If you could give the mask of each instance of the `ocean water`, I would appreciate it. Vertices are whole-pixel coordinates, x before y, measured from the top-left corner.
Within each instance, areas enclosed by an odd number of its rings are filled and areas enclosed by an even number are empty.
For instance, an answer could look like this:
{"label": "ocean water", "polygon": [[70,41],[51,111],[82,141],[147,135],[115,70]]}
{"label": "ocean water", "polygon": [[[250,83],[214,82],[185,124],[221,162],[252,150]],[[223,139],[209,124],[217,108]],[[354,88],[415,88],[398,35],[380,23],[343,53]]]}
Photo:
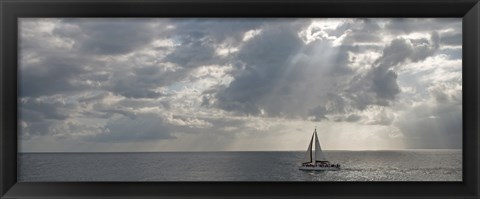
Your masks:
{"label": "ocean water", "polygon": [[325,151],[326,158],[333,163],[339,163],[343,168],[339,171],[302,171],[297,168],[304,158],[305,152],[163,152],[141,153],[26,153],[18,154],[18,181],[25,181],[462,181],[462,152],[458,150],[415,150],[411,151]]}

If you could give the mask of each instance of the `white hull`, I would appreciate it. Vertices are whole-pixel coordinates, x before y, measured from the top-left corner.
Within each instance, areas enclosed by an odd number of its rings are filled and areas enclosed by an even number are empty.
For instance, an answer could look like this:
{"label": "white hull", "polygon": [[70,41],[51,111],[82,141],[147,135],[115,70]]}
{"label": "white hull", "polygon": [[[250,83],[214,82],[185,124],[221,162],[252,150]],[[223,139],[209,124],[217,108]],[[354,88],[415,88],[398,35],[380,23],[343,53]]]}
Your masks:
{"label": "white hull", "polygon": [[300,166],[299,168],[300,170],[313,171],[337,171],[341,169],[337,167],[322,167],[316,166],[318,167],[308,166]]}

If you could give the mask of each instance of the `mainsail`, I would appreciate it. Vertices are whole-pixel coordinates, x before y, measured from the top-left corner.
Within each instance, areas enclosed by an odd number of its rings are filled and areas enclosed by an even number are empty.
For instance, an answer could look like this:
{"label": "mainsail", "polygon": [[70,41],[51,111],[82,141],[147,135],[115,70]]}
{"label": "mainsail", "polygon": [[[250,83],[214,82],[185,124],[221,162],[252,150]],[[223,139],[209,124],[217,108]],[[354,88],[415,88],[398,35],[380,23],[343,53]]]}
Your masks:
{"label": "mainsail", "polygon": [[312,145],[314,136],[312,133],[312,139],[311,137],[310,143],[308,147],[307,152],[306,154],[304,163],[309,163],[313,162],[312,149]]}
{"label": "mainsail", "polygon": [[318,136],[316,130],[316,128],[314,132],[315,136],[315,160],[318,161],[327,161],[324,155],[319,142]]}

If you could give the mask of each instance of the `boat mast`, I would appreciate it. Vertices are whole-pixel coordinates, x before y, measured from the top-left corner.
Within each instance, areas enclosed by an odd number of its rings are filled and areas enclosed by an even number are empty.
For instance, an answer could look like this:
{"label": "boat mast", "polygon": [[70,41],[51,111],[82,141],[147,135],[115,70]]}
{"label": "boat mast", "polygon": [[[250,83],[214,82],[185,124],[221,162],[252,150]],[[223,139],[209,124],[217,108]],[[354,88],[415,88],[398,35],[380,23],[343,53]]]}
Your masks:
{"label": "boat mast", "polygon": [[312,137],[309,145],[308,151],[309,149],[310,162],[313,162],[313,152],[312,154],[313,150],[312,152],[312,147],[314,135],[312,133]]}
{"label": "boat mast", "polygon": [[[315,165],[317,161],[316,160],[317,149],[316,151],[317,147],[317,143],[315,143],[315,156],[314,154],[313,159],[312,161]],[[313,134],[312,137],[316,137],[315,138],[317,141],[318,139],[316,136],[316,126]],[[313,143],[313,140],[312,141]]]}

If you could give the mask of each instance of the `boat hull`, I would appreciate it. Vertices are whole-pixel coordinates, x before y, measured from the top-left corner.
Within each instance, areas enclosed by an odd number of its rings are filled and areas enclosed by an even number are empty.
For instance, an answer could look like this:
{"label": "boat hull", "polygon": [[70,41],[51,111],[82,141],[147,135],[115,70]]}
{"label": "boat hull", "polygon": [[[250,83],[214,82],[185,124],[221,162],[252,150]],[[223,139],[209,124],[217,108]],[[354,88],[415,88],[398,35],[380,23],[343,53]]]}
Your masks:
{"label": "boat hull", "polygon": [[307,166],[309,167],[305,166],[301,166],[300,165],[299,170],[312,171],[337,171],[341,169],[337,167],[317,167]]}

